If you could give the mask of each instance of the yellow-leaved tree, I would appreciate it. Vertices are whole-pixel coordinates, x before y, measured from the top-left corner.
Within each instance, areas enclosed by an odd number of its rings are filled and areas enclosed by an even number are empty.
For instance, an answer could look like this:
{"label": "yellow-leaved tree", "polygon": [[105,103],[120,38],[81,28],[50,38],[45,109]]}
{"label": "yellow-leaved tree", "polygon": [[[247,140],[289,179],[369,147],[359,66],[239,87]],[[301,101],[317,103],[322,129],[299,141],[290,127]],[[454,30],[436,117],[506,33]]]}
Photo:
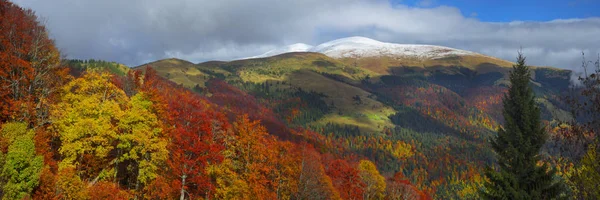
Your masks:
{"label": "yellow-leaved tree", "polygon": [[139,191],[158,175],[159,166],[163,165],[168,156],[167,144],[169,140],[163,135],[160,123],[153,108],[152,103],[144,93],[139,93],[130,98],[119,88],[111,83],[111,75],[107,73],[99,73],[91,71],[65,85],[61,90],[62,94],[59,103],[54,106],[51,111],[52,129],[60,140],[62,145],[59,150],[62,159],[59,163],[59,170],[72,168],[79,178],[91,186],[102,180],[108,180],[118,182],[128,189]]}
{"label": "yellow-leaved tree", "polygon": [[110,83],[110,74],[106,73],[98,73],[90,72],[81,77],[70,82],[61,89],[62,94],[59,103],[54,106],[51,110],[51,116],[52,126],[62,144],[59,151],[63,159],[59,162],[59,169],[73,167],[82,180],[98,180],[101,174],[106,175],[107,170],[115,164],[115,158],[108,157],[115,148],[115,143],[118,137],[118,130],[116,124],[124,115],[127,101],[127,97],[124,92],[114,85]]}
{"label": "yellow-leaved tree", "polygon": [[269,135],[265,127],[261,125],[259,121],[250,120],[247,115],[242,115],[233,125],[233,129],[231,134],[227,134],[224,140],[226,148],[223,152],[224,161],[217,165],[210,165],[208,168],[209,176],[213,177],[216,183],[215,198],[222,199],[289,199],[298,192],[299,178],[301,171],[301,158],[299,153],[295,151],[292,143],[286,142],[279,142],[273,136]]}
{"label": "yellow-leaved tree", "polygon": [[592,144],[587,151],[583,157],[581,161],[581,165],[576,170],[576,175],[572,178],[579,187],[579,195],[587,199],[596,199],[600,198],[600,182],[599,184],[600,176],[600,172],[597,170],[600,169],[600,155],[597,150],[597,144]]}
{"label": "yellow-leaved tree", "polygon": [[264,127],[260,125],[259,121],[251,121],[246,115],[238,118],[233,127],[233,133],[225,139],[226,149],[223,153],[224,159],[220,166],[212,166],[208,168],[212,176],[216,177],[217,186],[215,197],[222,199],[236,199],[240,198],[259,199],[271,199],[276,198],[276,194],[271,186],[268,175],[273,174],[273,168],[269,164],[270,160],[269,149],[273,142]]}
{"label": "yellow-leaved tree", "polygon": [[383,199],[385,194],[386,186],[385,178],[380,174],[375,165],[371,161],[367,160],[361,160],[358,167],[359,169],[359,174],[362,180],[365,184],[364,193],[364,199]]}
{"label": "yellow-leaved tree", "polygon": [[162,131],[159,120],[152,110],[152,102],[146,97],[145,93],[139,93],[130,98],[130,107],[119,121],[118,126],[119,130],[117,150],[118,152],[118,163],[122,163],[121,168],[127,169],[128,173],[133,174],[138,177],[131,180],[127,181],[128,187],[138,190],[143,186],[147,185],[150,181],[156,178],[160,165],[164,164],[169,154],[167,147],[168,141]]}

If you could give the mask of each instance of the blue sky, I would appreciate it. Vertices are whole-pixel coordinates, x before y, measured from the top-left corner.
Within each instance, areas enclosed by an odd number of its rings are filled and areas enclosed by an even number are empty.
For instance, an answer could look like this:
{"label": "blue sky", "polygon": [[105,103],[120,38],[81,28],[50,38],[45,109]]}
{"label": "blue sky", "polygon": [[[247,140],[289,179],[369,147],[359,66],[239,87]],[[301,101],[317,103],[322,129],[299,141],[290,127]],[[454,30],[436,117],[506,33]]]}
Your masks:
{"label": "blue sky", "polygon": [[522,21],[548,21],[556,19],[582,18],[595,17],[600,17],[600,0],[450,0],[446,1],[438,0],[392,0],[392,4],[402,4],[417,7],[423,7],[450,6],[458,8],[464,16],[474,17],[485,22],[499,22]]}

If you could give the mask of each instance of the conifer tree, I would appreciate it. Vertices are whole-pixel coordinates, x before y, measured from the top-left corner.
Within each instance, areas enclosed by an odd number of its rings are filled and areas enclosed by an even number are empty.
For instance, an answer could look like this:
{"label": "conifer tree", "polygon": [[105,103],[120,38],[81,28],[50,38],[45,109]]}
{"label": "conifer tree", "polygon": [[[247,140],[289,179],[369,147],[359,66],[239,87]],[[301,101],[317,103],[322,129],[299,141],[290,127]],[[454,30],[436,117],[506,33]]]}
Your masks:
{"label": "conifer tree", "polygon": [[525,57],[519,52],[516,65],[514,65],[509,78],[511,84],[503,100],[503,106],[504,126],[499,128],[497,134],[491,141],[491,146],[497,157],[498,170],[494,170],[488,167],[485,174],[488,179],[480,193],[482,199],[509,199],[513,200],[526,199],[556,199],[562,192],[562,185],[552,179],[556,171],[545,164],[539,164],[540,158],[540,150],[545,143],[548,136],[540,122],[540,109],[536,104],[533,90],[529,84],[531,75],[529,67],[525,65]]}

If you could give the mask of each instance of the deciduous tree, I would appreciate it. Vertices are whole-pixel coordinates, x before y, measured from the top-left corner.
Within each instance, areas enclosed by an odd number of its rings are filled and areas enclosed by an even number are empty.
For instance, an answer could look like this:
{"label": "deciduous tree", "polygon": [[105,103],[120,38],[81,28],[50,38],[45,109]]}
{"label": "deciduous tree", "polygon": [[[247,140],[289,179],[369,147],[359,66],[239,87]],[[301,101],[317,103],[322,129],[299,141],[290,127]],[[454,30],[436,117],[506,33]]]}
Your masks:
{"label": "deciduous tree", "polygon": [[597,180],[600,180],[600,171],[597,169],[600,169],[600,155],[597,150],[596,144],[592,144],[585,155],[581,161],[581,166],[578,166],[576,173],[573,178],[574,182],[576,183],[579,195],[585,199],[596,199],[600,197],[600,182]]}
{"label": "deciduous tree", "polygon": [[58,193],[59,199],[78,200],[76,199],[89,199],[88,192],[86,185],[77,174],[75,169],[69,166],[59,170],[57,175],[56,186],[56,193]]}
{"label": "deciduous tree", "polygon": [[329,164],[326,168],[326,172],[332,180],[333,185],[339,193],[342,199],[362,199],[364,193],[363,189],[365,185],[362,181],[358,170],[352,166],[346,161],[341,159],[336,159]]}
{"label": "deciduous tree", "polygon": [[180,192],[180,199],[190,198],[190,199],[213,195],[214,186],[209,178],[206,174],[206,167],[210,164],[217,164],[221,162],[223,158],[221,154],[223,147],[218,141],[219,140],[215,133],[226,130],[229,125],[225,119],[224,115],[211,111],[207,102],[202,99],[195,96],[188,91],[180,91],[168,94],[164,98],[167,105],[168,115],[167,124],[172,127],[168,129],[171,142],[169,146],[170,154],[168,164],[170,176]]}
{"label": "deciduous tree", "polygon": [[578,79],[581,83],[577,89],[577,93],[567,99],[573,108],[573,113],[578,121],[570,122],[570,128],[564,132],[568,133],[559,138],[561,142],[566,141],[569,148],[565,148],[567,153],[573,155],[575,161],[579,160],[578,166],[576,166],[574,176],[569,179],[574,183],[573,187],[578,198],[589,199],[600,199],[600,183],[597,181],[600,177],[600,112],[600,54],[597,59],[594,63],[583,59],[582,66],[585,73]]}
{"label": "deciduous tree", "polygon": [[141,191],[142,187],[150,183],[153,179],[157,177],[161,166],[165,164],[169,153],[167,147],[168,141],[161,128],[157,116],[151,111],[152,107],[152,102],[146,99],[145,93],[138,93],[130,99],[130,107],[119,120],[118,125],[119,134],[117,137],[118,143],[116,148],[118,152],[117,159],[119,164],[118,168],[127,169],[119,171],[123,174],[117,173],[115,178],[118,179],[124,178],[123,182],[130,188]]}
{"label": "deciduous tree", "polygon": [[325,170],[321,162],[321,157],[319,153],[310,146],[303,144],[303,148],[301,164],[301,169],[299,179],[298,187],[298,192],[296,195],[296,199],[341,199],[340,195],[336,189],[335,189],[331,179],[325,172]]}
{"label": "deciduous tree", "polygon": [[121,200],[125,200],[132,199],[132,195],[127,192],[127,191],[120,189],[118,185],[112,182],[100,181],[95,184],[87,190],[88,190],[89,199],[95,200],[96,199],[100,200],[101,199]]}
{"label": "deciduous tree", "polygon": [[0,176],[6,181],[3,186],[4,199],[21,199],[29,196],[34,188],[38,185],[41,171],[43,166],[43,158],[35,154],[35,147],[33,139],[35,131],[27,129],[27,125],[23,123],[9,123],[3,125],[3,134],[11,130],[12,138],[5,159]]}
{"label": "deciduous tree", "polygon": [[367,160],[361,160],[359,163],[359,173],[362,180],[364,184],[364,189],[363,199],[383,199],[385,195],[386,186],[385,179],[379,172],[376,167],[371,161]]}
{"label": "deciduous tree", "polygon": [[115,143],[118,137],[118,129],[116,123],[120,119],[124,117],[128,99],[122,90],[110,83],[110,75],[106,73],[87,73],[82,77],[72,81],[61,88],[62,95],[59,103],[52,108],[51,113],[51,118],[53,122],[52,128],[57,133],[62,145],[59,149],[63,159],[59,164],[59,168],[74,167],[82,179],[90,181],[98,180],[101,176],[106,177],[111,177],[114,173],[115,158],[110,156],[111,152],[115,149]]}
{"label": "deciduous tree", "polygon": [[50,98],[55,90],[62,84],[67,76],[67,69],[59,67],[59,53],[43,25],[32,10],[21,8],[6,0],[0,0],[0,122],[12,119],[19,121],[25,121],[34,125],[43,125],[47,123],[48,109]]}

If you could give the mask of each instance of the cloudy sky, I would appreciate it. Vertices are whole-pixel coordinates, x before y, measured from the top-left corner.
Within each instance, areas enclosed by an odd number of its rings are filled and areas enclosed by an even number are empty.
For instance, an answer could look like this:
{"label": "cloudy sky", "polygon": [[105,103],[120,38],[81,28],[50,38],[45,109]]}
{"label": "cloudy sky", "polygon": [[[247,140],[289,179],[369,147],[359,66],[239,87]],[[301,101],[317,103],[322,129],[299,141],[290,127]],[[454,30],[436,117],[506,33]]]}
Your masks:
{"label": "cloudy sky", "polygon": [[591,56],[600,53],[600,0],[551,0],[522,2],[511,0],[455,0],[451,1],[431,0],[234,0],[32,0],[12,0],[17,4],[32,9],[47,20],[47,26],[60,49],[70,58],[86,59],[91,58],[115,61],[135,66],[162,58],[176,57],[195,62],[214,60],[227,60],[261,54],[276,47],[300,42],[314,45],[338,38],[352,36],[363,36],[386,42],[441,45],[473,51],[514,61],[517,51],[521,46],[531,65],[545,65],[570,69],[580,66],[582,51]]}

